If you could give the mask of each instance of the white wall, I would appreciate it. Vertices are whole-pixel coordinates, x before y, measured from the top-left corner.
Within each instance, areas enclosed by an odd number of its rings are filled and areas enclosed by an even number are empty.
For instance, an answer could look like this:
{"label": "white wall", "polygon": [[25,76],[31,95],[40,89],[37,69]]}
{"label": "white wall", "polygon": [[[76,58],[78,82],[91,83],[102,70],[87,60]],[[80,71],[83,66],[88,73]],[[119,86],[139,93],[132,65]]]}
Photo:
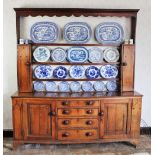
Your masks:
{"label": "white wall", "polygon": [[15,13],[13,9],[15,7],[53,7],[57,7],[64,8],[62,7],[79,8],[99,8],[132,9],[140,9],[140,12],[138,13],[137,34],[136,58],[135,83],[135,89],[144,95],[143,100],[142,115],[142,119],[151,127],[151,116],[150,85],[151,85],[150,78],[150,56],[151,58],[150,49],[150,19],[150,0],[129,0],[131,1],[123,0],[94,0],[64,0],[59,1],[49,0],[30,0],[32,1],[24,0],[4,0],[4,58],[4,69],[3,73],[4,85],[3,92],[4,90],[4,103],[3,101],[4,107],[4,123],[3,129],[12,129],[12,125],[11,100],[10,96],[17,90],[17,80],[16,57],[16,38],[15,17]]}

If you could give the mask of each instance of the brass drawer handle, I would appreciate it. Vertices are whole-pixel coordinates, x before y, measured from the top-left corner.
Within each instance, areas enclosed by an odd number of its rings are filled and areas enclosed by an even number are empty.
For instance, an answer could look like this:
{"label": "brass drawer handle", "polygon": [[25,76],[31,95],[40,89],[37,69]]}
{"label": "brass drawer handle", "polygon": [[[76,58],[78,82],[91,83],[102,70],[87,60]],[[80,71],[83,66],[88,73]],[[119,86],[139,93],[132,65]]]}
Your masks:
{"label": "brass drawer handle", "polygon": [[87,110],[86,113],[88,114],[92,114],[93,112],[93,110],[89,109],[91,110]]}
{"label": "brass drawer handle", "polygon": [[64,101],[63,100],[62,105],[66,106],[70,104],[69,103],[68,101]]}
{"label": "brass drawer handle", "polygon": [[87,131],[86,136],[92,136],[94,134],[92,132],[88,132]]}
{"label": "brass drawer handle", "polygon": [[69,124],[69,120],[65,120],[62,122],[64,125],[68,125]]}
{"label": "brass drawer handle", "polygon": [[93,105],[94,103],[94,101],[88,101],[87,100],[86,105]]}
{"label": "brass drawer handle", "polygon": [[66,132],[61,135],[64,137],[68,137],[70,135],[68,134],[70,133]]}
{"label": "brass drawer handle", "polygon": [[87,121],[86,122],[87,125],[92,125],[93,123],[93,121],[89,120]]}
{"label": "brass drawer handle", "polygon": [[63,110],[63,112],[61,113],[65,114],[69,114],[71,112],[68,110]]}

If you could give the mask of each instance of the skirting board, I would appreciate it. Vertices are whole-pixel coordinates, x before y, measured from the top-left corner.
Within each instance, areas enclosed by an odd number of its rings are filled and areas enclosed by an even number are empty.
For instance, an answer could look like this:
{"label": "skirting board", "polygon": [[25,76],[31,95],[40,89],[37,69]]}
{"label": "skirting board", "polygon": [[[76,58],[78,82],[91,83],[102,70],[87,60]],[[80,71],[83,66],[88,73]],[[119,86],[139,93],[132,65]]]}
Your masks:
{"label": "skirting board", "polygon": [[[140,134],[143,135],[151,135],[151,127],[141,127],[140,130]],[[3,132],[3,137],[13,137],[13,130],[11,129],[4,129]]]}

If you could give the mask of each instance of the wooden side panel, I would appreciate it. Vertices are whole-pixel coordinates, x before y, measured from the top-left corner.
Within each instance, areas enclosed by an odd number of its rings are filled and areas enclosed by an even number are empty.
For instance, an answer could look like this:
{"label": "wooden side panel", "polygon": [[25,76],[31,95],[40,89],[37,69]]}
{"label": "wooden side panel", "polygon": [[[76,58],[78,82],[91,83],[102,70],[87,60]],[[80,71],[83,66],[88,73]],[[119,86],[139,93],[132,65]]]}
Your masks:
{"label": "wooden side panel", "polygon": [[121,91],[134,91],[134,67],[135,63],[134,65],[135,61],[135,46],[133,45],[122,45],[122,60],[121,75]]}
{"label": "wooden side panel", "polygon": [[137,98],[133,99],[132,109],[131,124],[131,136],[135,138],[138,138],[140,134],[140,128],[141,114],[141,110],[142,98]]}
{"label": "wooden side panel", "polygon": [[13,127],[14,139],[17,140],[21,140],[23,139],[22,120],[22,99],[12,99],[12,105],[13,103],[12,108]]}
{"label": "wooden side panel", "polygon": [[17,61],[17,66],[18,82],[18,88],[19,92],[32,92],[32,71],[30,63],[31,63],[31,46],[29,45],[18,45],[17,47],[18,49],[17,58],[18,56]]}

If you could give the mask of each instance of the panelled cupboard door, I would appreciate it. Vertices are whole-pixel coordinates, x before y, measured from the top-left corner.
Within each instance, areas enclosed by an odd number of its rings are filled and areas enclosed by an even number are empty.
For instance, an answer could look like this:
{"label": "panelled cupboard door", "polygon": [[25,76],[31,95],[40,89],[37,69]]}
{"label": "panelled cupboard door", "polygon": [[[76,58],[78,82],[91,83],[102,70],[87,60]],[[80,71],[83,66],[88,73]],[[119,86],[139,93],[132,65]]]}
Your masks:
{"label": "panelled cupboard door", "polygon": [[102,110],[104,114],[101,118],[101,125],[100,132],[101,138],[128,138],[130,135],[131,116],[131,106],[132,100],[128,99],[103,99],[101,103],[101,112]]}
{"label": "panelled cupboard door", "polygon": [[51,102],[49,101],[44,100],[40,101],[32,100],[34,101],[23,101],[23,123],[24,135],[24,139],[26,140],[35,139],[33,140],[40,139],[52,139],[52,135],[54,128],[54,123],[55,116],[52,116],[51,113],[53,110],[53,106]]}

